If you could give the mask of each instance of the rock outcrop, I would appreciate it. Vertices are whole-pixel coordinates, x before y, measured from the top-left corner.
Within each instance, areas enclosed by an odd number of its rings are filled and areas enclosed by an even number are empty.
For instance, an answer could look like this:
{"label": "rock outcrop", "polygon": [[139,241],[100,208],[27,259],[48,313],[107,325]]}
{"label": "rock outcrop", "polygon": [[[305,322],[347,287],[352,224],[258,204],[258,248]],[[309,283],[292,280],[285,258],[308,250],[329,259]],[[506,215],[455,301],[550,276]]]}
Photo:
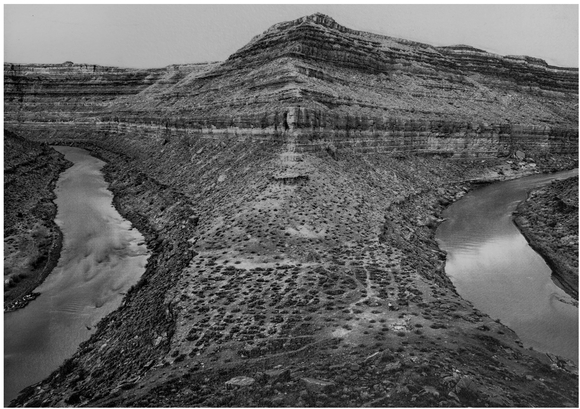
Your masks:
{"label": "rock outcrop", "polygon": [[518,213],[515,220],[520,229],[535,250],[544,257],[552,270],[558,284],[571,296],[578,300],[578,177],[556,182],[548,186],[532,192],[527,200],[518,207]]}

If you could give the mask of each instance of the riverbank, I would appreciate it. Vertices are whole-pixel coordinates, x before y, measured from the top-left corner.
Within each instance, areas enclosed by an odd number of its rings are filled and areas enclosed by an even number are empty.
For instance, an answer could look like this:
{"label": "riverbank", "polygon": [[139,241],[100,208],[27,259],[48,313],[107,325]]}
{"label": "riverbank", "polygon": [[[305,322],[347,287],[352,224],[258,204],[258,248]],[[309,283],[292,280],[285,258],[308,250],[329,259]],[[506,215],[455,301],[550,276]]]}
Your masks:
{"label": "riverbank", "polygon": [[554,281],[573,298],[578,302],[578,176],[562,181],[554,182],[550,185],[531,192],[526,201],[521,203],[518,207],[514,219],[516,224],[529,243],[531,247],[543,257],[552,270]]}
{"label": "riverbank", "polygon": [[100,322],[97,333],[53,375],[18,398],[16,405],[161,406],[467,406],[563,406],[577,403],[577,375],[566,366],[553,365],[546,355],[525,349],[512,331],[478,311],[458,296],[443,270],[445,255],[438,249],[433,235],[441,210],[468,191],[471,182],[515,177],[543,170],[574,166],[574,157],[510,165],[505,159],[462,162],[413,157],[385,161],[380,157],[343,154],[338,160],[327,155],[302,155],[290,164],[295,172],[309,177],[281,182],[271,176],[275,170],[289,166],[285,146],[253,146],[239,142],[224,149],[243,152],[243,156],[223,152],[219,142],[199,140],[187,148],[154,152],[149,159],[87,147],[109,163],[104,169],[119,212],[144,234],[152,253],[142,280],[128,293],[120,309]]}
{"label": "riverbank", "polygon": [[112,205],[113,194],[108,189],[101,170],[105,163],[89,155],[84,149],[58,146],[54,148],[75,165],[62,173],[55,191],[58,210],[56,221],[64,236],[63,252],[56,269],[38,289],[43,294],[23,309],[4,316],[5,367],[4,398],[6,403],[15,398],[21,389],[44,379],[75,353],[80,343],[89,339],[99,321],[119,307],[126,293],[132,285],[136,284],[144,271],[148,253],[143,241],[144,237],[116,212]]}
{"label": "riverbank", "polygon": [[[189,250],[183,235],[189,233],[179,225],[174,231],[172,219],[189,219],[194,227],[197,219],[191,216],[190,207],[185,204],[181,195],[135,171],[124,155],[113,153],[92,145],[81,146],[90,151],[91,155],[107,162],[102,170],[114,196],[113,204],[117,211],[142,233],[151,252],[145,272],[139,282],[129,289],[120,308],[99,322],[96,335],[79,346],[79,351],[48,378],[46,384],[53,385],[63,379],[79,372],[77,356],[90,354],[94,362],[80,372],[90,371],[93,381],[88,388],[75,388],[76,382],[67,384],[66,403],[71,405],[89,397],[99,398],[100,394],[111,397],[119,379],[133,378],[161,359],[168,352],[168,344],[174,331],[175,324],[170,305],[165,298],[169,288],[175,285],[176,273],[182,270],[195,254]],[[29,398],[34,389],[28,388],[16,401]],[[46,392],[52,396],[52,385]],[[171,206],[173,211],[164,211]],[[103,354],[109,359],[100,359]],[[100,345],[99,349],[95,351],[95,345]]]}
{"label": "riverbank", "polygon": [[49,146],[27,140],[5,129],[4,140],[4,312],[8,312],[25,306],[39,294],[34,291],[52,271],[58,262],[62,245],[62,234],[54,221],[58,209],[53,201],[55,197],[54,190],[61,172],[72,165]]}

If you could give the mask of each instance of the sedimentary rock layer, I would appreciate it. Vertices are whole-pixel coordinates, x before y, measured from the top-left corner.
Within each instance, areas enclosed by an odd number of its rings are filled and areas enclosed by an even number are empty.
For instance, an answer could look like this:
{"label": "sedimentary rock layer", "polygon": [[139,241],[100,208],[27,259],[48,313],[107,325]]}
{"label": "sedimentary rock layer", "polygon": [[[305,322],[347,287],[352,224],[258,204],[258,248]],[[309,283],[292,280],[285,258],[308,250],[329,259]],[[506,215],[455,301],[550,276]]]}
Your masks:
{"label": "sedimentary rock layer", "polygon": [[78,121],[108,125],[114,130],[116,124],[144,124],[184,130],[200,136],[251,136],[265,138],[296,137],[299,151],[352,148],[389,154],[412,153],[493,157],[521,149],[532,151],[566,152],[577,149],[578,70],[551,66],[541,60],[529,57],[500,56],[466,46],[437,47],[405,40],[355,31],[342,27],[327,16],[316,14],[293,21],[275,25],[221,63],[175,66],[152,70],[135,70],[73,64],[53,65],[27,65],[5,64],[5,109],[7,122],[56,122],[72,126]]}

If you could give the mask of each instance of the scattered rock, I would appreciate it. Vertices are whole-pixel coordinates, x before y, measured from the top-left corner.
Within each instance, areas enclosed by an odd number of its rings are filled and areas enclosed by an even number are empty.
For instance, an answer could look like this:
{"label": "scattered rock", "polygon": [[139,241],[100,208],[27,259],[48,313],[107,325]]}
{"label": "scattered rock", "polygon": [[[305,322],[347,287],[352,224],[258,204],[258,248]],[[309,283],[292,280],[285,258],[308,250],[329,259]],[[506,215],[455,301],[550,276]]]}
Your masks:
{"label": "scattered rock", "polygon": [[267,381],[272,383],[285,382],[289,381],[291,378],[291,373],[289,369],[273,369],[264,372],[265,377]]}
{"label": "scattered rock", "polygon": [[255,383],[255,379],[250,377],[240,376],[232,378],[231,379],[225,382],[226,386],[231,387],[245,387],[253,385]]}
{"label": "scattered rock", "polygon": [[327,392],[335,386],[334,382],[323,380],[316,379],[312,378],[301,378],[300,381],[305,386],[307,390],[313,393],[320,393]]}
{"label": "scattered rock", "polygon": [[466,395],[474,395],[478,393],[479,389],[476,383],[472,377],[466,375],[461,378],[455,387],[455,391],[459,396]]}

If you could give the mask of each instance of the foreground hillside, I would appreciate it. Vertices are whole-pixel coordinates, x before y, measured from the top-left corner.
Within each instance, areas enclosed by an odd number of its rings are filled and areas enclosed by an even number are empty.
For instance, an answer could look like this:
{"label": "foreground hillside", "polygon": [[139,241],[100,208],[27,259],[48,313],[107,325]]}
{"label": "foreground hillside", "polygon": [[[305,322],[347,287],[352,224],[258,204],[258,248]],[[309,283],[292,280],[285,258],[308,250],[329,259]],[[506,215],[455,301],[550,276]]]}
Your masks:
{"label": "foreground hillside", "polygon": [[[462,180],[504,178],[506,160],[455,162],[413,157],[384,161],[382,157],[341,152],[338,160],[328,154],[294,154],[290,144],[251,144],[236,141],[197,140],[188,146],[167,144],[163,150],[147,150],[149,156],[127,155],[127,141],[110,139],[106,149],[83,144],[110,162],[106,169],[119,210],[146,235],[152,254],[143,280],[128,294],[122,307],[100,323],[98,332],[54,375],[19,398],[18,405],[159,406],[286,406],[417,405],[563,406],[577,403],[577,378],[574,367],[523,347],[513,332],[481,313],[457,295],[443,271],[444,256],[432,240],[439,212],[470,186]],[[559,157],[553,161],[537,161],[542,170],[573,165],[576,158]],[[511,175],[530,173],[537,169],[524,162]],[[293,171],[308,176],[301,178],[276,178],[280,173]]]}
{"label": "foreground hillside", "polygon": [[56,205],[51,201],[54,197],[53,189],[60,174],[69,164],[62,156],[47,146],[32,142],[6,130],[4,136],[4,311],[24,306],[31,297],[32,290],[42,282],[56,264],[60,254],[61,234],[53,220],[56,214]]}
{"label": "foreground hillside", "polygon": [[[436,246],[434,234],[440,212],[476,183],[577,166],[577,71],[553,67],[532,58],[495,56],[465,47],[440,48],[352,31],[319,14],[274,26],[224,62],[147,71],[79,66],[14,66],[5,71],[6,125],[31,139],[83,146],[108,162],[105,170],[118,210],[144,234],[151,253],[143,279],[128,292],[121,307],[101,322],[95,335],[69,360],[46,380],[25,390],[14,405],[36,406],[578,406],[577,369],[573,363],[526,348],[510,329],[482,313],[458,295],[444,271],[445,256]],[[525,152],[524,159],[513,162],[517,150]]]}
{"label": "foreground hillside", "polygon": [[559,284],[578,301],[578,177],[557,182],[531,193],[527,201],[518,207],[518,214],[515,221],[534,249],[545,258],[552,269]]}

